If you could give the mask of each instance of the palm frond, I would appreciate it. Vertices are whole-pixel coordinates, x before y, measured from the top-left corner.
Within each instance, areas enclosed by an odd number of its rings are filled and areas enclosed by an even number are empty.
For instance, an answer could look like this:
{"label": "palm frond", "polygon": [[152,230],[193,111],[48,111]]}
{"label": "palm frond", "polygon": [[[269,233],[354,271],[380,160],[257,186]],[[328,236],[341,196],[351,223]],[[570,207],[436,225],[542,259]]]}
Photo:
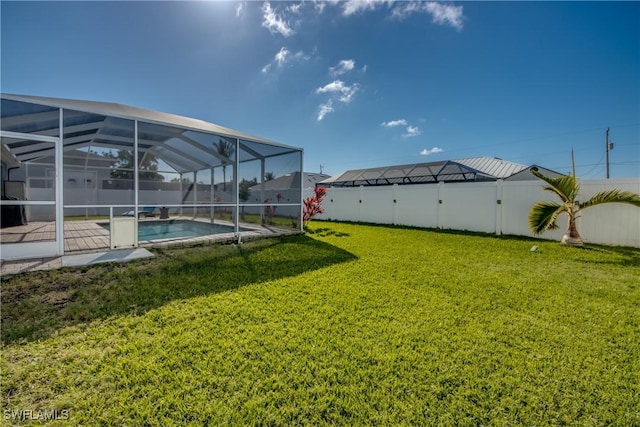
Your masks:
{"label": "palm frond", "polygon": [[544,231],[558,229],[557,218],[560,213],[566,212],[567,208],[565,204],[559,204],[555,202],[550,202],[540,201],[533,205],[530,210],[528,220],[529,227],[533,234],[536,235],[542,234]]}
{"label": "palm frond", "polygon": [[585,202],[580,204],[580,210],[593,206],[608,203],[621,203],[630,204],[640,208],[640,195],[627,191],[616,189],[611,190],[606,190],[598,193]]}
{"label": "palm frond", "polygon": [[549,185],[544,187],[545,190],[551,191],[558,195],[563,202],[573,202],[579,192],[580,187],[573,176],[561,176],[553,178],[545,176],[538,171],[531,168],[531,173],[535,176],[544,181]]}

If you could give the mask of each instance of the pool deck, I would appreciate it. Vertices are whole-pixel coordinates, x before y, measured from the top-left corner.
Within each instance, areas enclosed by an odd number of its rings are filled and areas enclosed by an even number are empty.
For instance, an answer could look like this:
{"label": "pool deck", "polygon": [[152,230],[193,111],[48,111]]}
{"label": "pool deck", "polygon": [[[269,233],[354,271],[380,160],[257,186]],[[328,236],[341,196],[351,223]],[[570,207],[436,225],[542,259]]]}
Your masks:
{"label": "pool deck", "polygon": [[49,270],[57,269],[63,267],[78,267],[100,263],[111,262],[124,262],[151,257],[155,256],[146,249],[142,248],[136,249],[122,249],[103,252],[81,253],[56,257],[31,259],[27,260],[7,261],[2,263],[1,272],[2,276],[34,271]]}
{"label": "pool deck", "polygon": [[[252,224],[241,224],[241,231],[238,236],[234,233],[220,233],[212,235],[189,238],[170,239],[139,242],[139,248],[110,250],[110,241],[109,232],[100,225],[101,221],[66,221],[64,225],[64,241],[65,255],[56,257],[18,260],[2,260],[0,264],[0,276],[32,271],[56,269],[63,267],[75,267],[93,264],[101,262],[124,262],[154,255],[146,249],[167,249],[173,247],[183,247],[221,243],[241,242],[263,237],[292,234],[300,234],[298,230]],[[40,240],[53,240],[55,235],[55,224],[39,222],[17,227],[11,227],[9,234],[3,230],[2,243],[12,243],[34,241],[32,233],[36,233]],[[216,221],[217,224],[233,226],[230,222]],[[171,219],[193,220],[185,217]]]}

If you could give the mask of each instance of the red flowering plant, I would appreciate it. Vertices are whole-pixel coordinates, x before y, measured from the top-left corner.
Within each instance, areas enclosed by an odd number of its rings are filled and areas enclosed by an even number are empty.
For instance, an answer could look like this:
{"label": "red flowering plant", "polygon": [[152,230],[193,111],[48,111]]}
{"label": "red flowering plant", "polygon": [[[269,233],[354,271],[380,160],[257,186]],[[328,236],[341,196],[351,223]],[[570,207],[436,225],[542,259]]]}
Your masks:
{"label": "red flowering plant", "polygon": [[314,195],[311,196],[304,200],[303,215],[303,225],[306,226],[307,222],[313,218],[317,214],[324,213],[324,209],[322,205],[323,200],[326,195],[327,191],[325,187],[316,187],[314,190]]}

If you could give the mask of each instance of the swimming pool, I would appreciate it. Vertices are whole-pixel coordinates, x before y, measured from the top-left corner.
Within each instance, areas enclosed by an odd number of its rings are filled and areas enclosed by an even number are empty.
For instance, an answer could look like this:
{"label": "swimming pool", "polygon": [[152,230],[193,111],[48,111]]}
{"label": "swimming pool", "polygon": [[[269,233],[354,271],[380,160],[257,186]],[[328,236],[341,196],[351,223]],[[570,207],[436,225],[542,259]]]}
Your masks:
{"label": "swimming pool", "polygon": [[[138,241],[149,241],[167,239],[174,239],[196,237],[224,233],[234,233],[234,227],[225,225],[186,220],[169,220],[165,221],[142,221],[138,222]],[[110,229],[109,223],[101,225],[108,230]]]}

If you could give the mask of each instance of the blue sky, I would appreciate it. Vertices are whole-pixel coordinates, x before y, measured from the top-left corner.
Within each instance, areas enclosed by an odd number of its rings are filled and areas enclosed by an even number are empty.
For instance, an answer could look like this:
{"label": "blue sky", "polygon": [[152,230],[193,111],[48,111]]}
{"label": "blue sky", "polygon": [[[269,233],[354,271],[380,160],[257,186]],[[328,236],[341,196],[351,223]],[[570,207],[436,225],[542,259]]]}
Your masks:
{"label": "blue sky", "polygon": [[562,172],[570,172],[573,146],[579,177],[594,179],[605,177],[605,131],[608,126],[615,146],[610,153],[611,177],[640,177],[640,2],[392,2],[388,1],[226,2],[3,2],[1,6],[1,92],[114,102],[194,117],[305,149],[305,171],[335,174],[351,169],[489,155],[528,165],[534,163]]}

